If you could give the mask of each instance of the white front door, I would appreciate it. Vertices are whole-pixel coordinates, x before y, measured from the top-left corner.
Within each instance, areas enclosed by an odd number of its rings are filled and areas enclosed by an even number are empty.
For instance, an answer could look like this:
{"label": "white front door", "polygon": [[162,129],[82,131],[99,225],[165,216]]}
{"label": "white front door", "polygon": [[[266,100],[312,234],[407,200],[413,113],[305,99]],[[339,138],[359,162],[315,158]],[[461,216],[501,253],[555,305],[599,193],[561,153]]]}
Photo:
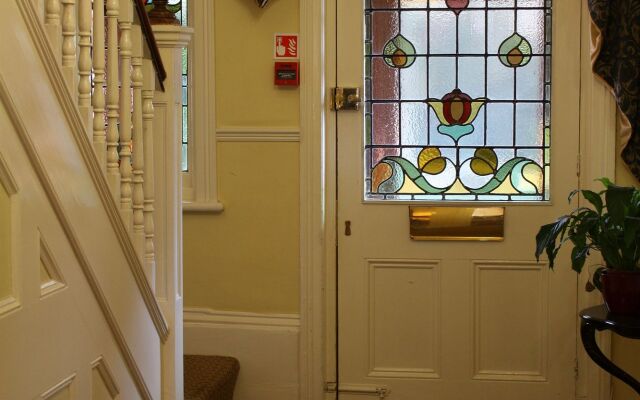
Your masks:
{"label": "white front door", "polygon": [[[552,271],[534,259],[534,238],[539,226],[568,211],[567,194],[578,185],[580,46],[581,1],[518,0],[337,0],[337,86],[363,86],[366,97],[360,111],[337,112],[338,183],[338,382],[340,400],[384,397],[393,400],[436,399],[541,400],[574,398],[575,384],[577,276],[565,264]],[[505,208],[504,240],[496,242],[462,241],[413,241],[409,234],[409,205],[480,207],[497,203]]]}

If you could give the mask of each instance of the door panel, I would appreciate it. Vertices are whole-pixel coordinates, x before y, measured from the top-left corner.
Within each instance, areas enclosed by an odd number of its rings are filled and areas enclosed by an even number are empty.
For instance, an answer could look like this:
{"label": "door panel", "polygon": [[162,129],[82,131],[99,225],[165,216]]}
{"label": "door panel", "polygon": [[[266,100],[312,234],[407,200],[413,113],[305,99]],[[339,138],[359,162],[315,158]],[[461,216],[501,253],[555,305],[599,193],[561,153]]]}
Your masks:
{"label": "door panel", "polygon": [[[439,305],[440,267],[439,262],[406,260],[370,260],[365,261],[368,274],[369,326],[370,338],[368,374],[373,377],[386,378],[437,378],[439,371],[439,347],[440,341],[439,328],[440,324]],[[420,314],[413,313],[413,304],[429,305],[420,309]]]}
{"label": "door panel", "polygon": [[[565,195],[578,186],[577,176],[579,97],[579,58],[580,2],[555,1],[553,7],[553,31],[550,202],[505,203],[505,239],[500,242],[420,242],[409,239],[408,202],[365,202],[365,180],[363,150],[365,143],[364,112],[337,112],[338,227],[343,228],[349,220],[352,234],[348,235],[340,228],[338,240],[338,339],[339,386],[349,389],[338,396],[342,400],[361,399],[363,394],[353,393],[355,387],[375,398],[377,388],[388,388],[387,399],[492,399],[568,399],[574,396],[574,367],[576,347],[576,276],[568,267],[549,271],[546,265],[533,259],[535,233],[540,225],[569,210]],[[337,86],[364,86],[364,3],[355,1],[337,1]],[[414,1],[415,7],[424,7],[425,1]],[[438,76],[432,71],[428,79],[437,80]],[[431,205],[446,205],[438,202],[425,203]]]}

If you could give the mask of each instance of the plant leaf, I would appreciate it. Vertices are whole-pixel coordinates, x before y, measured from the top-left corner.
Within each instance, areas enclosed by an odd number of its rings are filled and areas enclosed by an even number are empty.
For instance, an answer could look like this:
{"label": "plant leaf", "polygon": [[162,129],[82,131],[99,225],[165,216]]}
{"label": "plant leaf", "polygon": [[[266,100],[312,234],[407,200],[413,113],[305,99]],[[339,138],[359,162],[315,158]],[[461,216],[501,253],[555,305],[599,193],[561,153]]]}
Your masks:
{"label": "plant leaf", "polygon": [[614,185],[612,181],[608,178],[606,177],[602,177],[598,179],[595,180],[600,182],[606,187],[604,188],[609,188],[609,187]]}
{"label": "plant leaf", "polygon": [[581,191],[578,189],[576,189],[574,190],[569,194],[568,198],[568,202],[571,203],[572,200],[575,195]]}
{"label": "plant leaf", "polygon": [[595,207],[598,214],[599,215],[603,214],[602,213],[603,207],[603,202],[601,196],[596,193],[592,191],[588,190],[582,190],[582,193],[586,200],[590,203]]}
{"label": "plant leaf", "polygon": [[558,235],[565,230],[570,220],[570,216],[563,216],[554,223],[543,225],[536,236],[536,248],[535,255],[537,260],[539,261],[540,256],[545,250],[549,259],[549,267],[553,268],[555,257],[558,251],[555,246]]}
{"label": "plant leaf", "polygon": [[623,187],[612,185],[608,187],[608,188],[605,194],[605,198],[608,212],[612,219],[612,222],[616,225],[622,226],[624,223],[625,217],[628,212],[629,204],[634,193],[635,189],[631,187]]}
{"label": "plant leaf", "polygon": [[634,217],[633,219],[629,218],[626,222],[624,229],[624,243],[626,247],[632,247],[637,238],[638,232],[639,227],[640,229],[640,221],[636,221]]}
{"label": "plant leaf", "polygon": [[571,257],[572,263],[572,269],[578,273],[581,273],[582,270],[586,261],[586,258],[590,247],[585,245],[586,246],[575,246],[572,251]]}
{"label": "plant leaf", "polygon": [[553,224],[548,224],[541,226],[536,236],[536,243],[535,258],[539,261],[540,256],[549,243],[552,238],[552,232],[556,223],[551,223]]}

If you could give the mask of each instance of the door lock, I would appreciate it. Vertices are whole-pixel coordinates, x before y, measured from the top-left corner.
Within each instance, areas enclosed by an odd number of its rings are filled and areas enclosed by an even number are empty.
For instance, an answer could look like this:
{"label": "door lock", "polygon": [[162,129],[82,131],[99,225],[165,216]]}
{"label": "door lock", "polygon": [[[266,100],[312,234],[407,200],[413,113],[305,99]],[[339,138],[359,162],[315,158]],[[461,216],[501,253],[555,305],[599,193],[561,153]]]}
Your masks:
{"label": "door lock", "polygon": [[343,110],[352,110],[356,111],[359,110],[361,101],[360,88],[355,87],[349,88],[336,87],[332,89],[332,109],[336,111]]}

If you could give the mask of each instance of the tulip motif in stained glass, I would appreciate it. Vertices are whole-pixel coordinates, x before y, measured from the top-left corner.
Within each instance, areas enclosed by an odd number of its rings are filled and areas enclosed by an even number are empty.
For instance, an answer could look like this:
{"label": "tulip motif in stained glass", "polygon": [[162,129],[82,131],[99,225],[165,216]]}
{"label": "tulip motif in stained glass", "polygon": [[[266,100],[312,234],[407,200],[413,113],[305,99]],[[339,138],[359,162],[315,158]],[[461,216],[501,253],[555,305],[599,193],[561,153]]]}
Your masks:
{"label": "tulip motif in stained glass", "polygon": [[452,92],[447,94],[440,100],[431,99],[426,101],[435,113],[440,123],[438,130],[441,134],[449,136],[456,142],[462,137],[467,135],[473,133],[474,129],[473,123],[486,100],[485,98],[472,99],[468,94],[464,93],[459,89],[454,89]]}
{"label": "tulip motif in stained glass", "polygon": [[458,15],[465,9],[469,6],[469,0],[446,0],[446,4],[448,8],[452,9],[455,14]]}

